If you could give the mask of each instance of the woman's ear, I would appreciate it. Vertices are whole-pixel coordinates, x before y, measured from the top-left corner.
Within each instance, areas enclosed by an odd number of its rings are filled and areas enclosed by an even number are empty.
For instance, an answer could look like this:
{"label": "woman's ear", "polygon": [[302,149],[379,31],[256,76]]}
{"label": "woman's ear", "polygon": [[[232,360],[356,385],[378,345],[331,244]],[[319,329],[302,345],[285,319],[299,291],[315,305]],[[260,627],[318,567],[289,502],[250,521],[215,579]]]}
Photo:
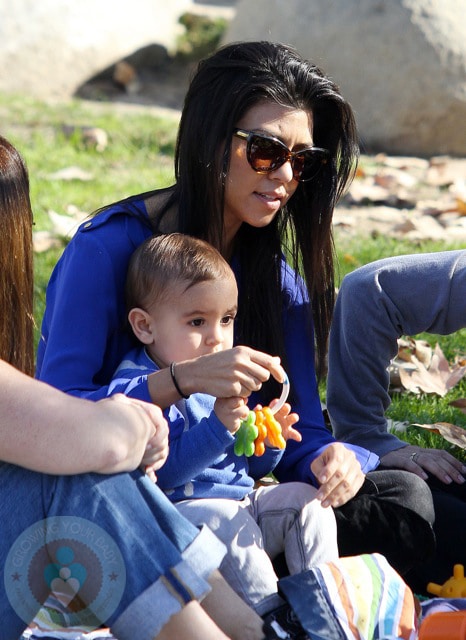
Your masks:
{"label": "woman's ear", "polygon": [[151,317],[147,312],[140,308],[134,308],[129,311],[128,318],[129,322],[135,335],[139,341],[146,345],[152,344],[155,339],[153,323]]}

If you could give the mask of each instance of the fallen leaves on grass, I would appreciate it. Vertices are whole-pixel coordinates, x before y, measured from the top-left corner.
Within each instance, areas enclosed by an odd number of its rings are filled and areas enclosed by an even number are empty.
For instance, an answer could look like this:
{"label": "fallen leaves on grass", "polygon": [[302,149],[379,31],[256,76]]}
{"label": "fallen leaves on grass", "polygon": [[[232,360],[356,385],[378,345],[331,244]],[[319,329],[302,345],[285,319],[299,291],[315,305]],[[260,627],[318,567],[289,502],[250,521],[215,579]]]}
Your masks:
{"label": "fallen leaves on grass", "polygon": [[390,369],[391,385],[396,386],[401,386],[406,390],[416,394],[422,392],[430,394],[436,394],[443,397],[466,375],[466,363],[464,358],[457,358],[451,367],[438,343],[433,350],[426,341],[418,340],[411,338],[404,338],[398,340],[398,355],[392,363]]}
{"label": "fallen leaves on grass", "polygon": [[364,234],[399,237],[414,241],[430,239],[457,242],[466,238],[466,190],[465,159],[440,156],[427,159],[403,157],[392,157],[379,154],[372,157],[363,158],[355,179],[337,206],[333,222],[335,230],[344,235]]}
{"label": "fallen leaves on grass", "polygon": [[48,210],[48,215],[53,227],[52,231],[33,231],[33,245],[35,253],[42,253],[50,249],[62,246],[69,241],[76,231],[83,220],[89,217],[89,213],[81,211],[78,207],[69,204],[66,209],[66,214],[60,214],[52,210]]}

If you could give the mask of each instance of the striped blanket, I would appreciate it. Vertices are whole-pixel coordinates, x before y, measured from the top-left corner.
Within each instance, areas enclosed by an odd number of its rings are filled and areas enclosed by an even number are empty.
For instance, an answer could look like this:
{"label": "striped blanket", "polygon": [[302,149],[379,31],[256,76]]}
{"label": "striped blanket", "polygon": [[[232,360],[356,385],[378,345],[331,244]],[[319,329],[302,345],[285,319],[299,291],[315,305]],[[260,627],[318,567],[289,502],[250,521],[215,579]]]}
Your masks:
{"label": "striped blanket", "polygon": [[412,640],[418,637],[419,612],[413,593],[396,571],[390,566],[385,557],[379,554],[368,554],[337,559],[336,561],[319,565],[308,571],[281,579],[279,585],[281,591],[291,605],[304,628],[312,640],[377,640],[384,638]]}

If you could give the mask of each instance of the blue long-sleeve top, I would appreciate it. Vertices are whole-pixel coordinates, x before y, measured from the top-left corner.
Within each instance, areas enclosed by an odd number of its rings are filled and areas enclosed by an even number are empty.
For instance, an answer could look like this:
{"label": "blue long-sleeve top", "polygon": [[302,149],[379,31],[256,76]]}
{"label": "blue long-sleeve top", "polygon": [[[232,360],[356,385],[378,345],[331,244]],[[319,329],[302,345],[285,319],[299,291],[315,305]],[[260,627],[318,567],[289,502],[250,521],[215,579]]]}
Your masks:
{"label": "blue long-sleeve top", "polygon": [[[43,320],[37,360],[37,377],[69,393],[95,400],[106,396],[112,375],[125,355],[135,346],[135,341],[127,324],[124,297],[124,289],[128,262],[133,251],[142,241],[153,233],[143,199],[117,204],[82,224],[65,249],[53,272],[47,289],[45,314]],[[297,427],[302,435],[302,443],[289,441],[284,454],[275,471],[278,480],[299,480],[316,484],[309,464],[335,439],[325,425],[320,403],[314,366],[313,328],[308,311],[309,301],[304,286],[283,259],[282,274],[284,297],[283,317],[288,367],[287,373],[293,390],[293,409],[301,416]],[[347,444],[355,453],[365,474],[378,465],[378,457],[366,449],[352,444]],[[146,378],[132,388],[130,396],[151,402]],[[259,393],[252,396],[249,403],[251,407],[258,403],[267,405],[272,398],[263,398]]]}
{"label": "blue long-sleeve top", "polygon": [[[283,454],[282,450],[267,447],[263,456],[237,456],[234,452],[235,439],[217,417],[214,411],[215,397],[198,393],[190,396],[188,400],[182,400],[166,409],[164,415],[169,425],[169,454],[167,460],[161,469],[157,471],[158,485],[173,502],[188,499],[211,498],[221,498],[241,500],[253,489],[254,481],[273,471]],[[143,347],[134,349],[126,356],[117,370],[108,390],[109,394],[120,392],[130,396],[133,389],[139,384],[146,381],[149,374],[159,370]]]}

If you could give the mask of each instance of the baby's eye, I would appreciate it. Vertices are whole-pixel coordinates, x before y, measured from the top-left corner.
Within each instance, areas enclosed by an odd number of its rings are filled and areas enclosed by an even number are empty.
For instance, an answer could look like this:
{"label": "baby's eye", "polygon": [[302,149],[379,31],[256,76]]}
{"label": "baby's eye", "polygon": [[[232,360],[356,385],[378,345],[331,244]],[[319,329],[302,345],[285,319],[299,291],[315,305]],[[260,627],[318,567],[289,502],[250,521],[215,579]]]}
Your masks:
{"label": "baby's eye", "polygon": [[190,325],[195,327],[199,327],[203,325],[204,324],[204,320],[201,318],[197,318],[190,321]]}
{"label": "baby's eye", "polygon": [[234,321],[234,316],[230,315],[229,315],[222,318],[221,323],[223,325],[228,325]]}

